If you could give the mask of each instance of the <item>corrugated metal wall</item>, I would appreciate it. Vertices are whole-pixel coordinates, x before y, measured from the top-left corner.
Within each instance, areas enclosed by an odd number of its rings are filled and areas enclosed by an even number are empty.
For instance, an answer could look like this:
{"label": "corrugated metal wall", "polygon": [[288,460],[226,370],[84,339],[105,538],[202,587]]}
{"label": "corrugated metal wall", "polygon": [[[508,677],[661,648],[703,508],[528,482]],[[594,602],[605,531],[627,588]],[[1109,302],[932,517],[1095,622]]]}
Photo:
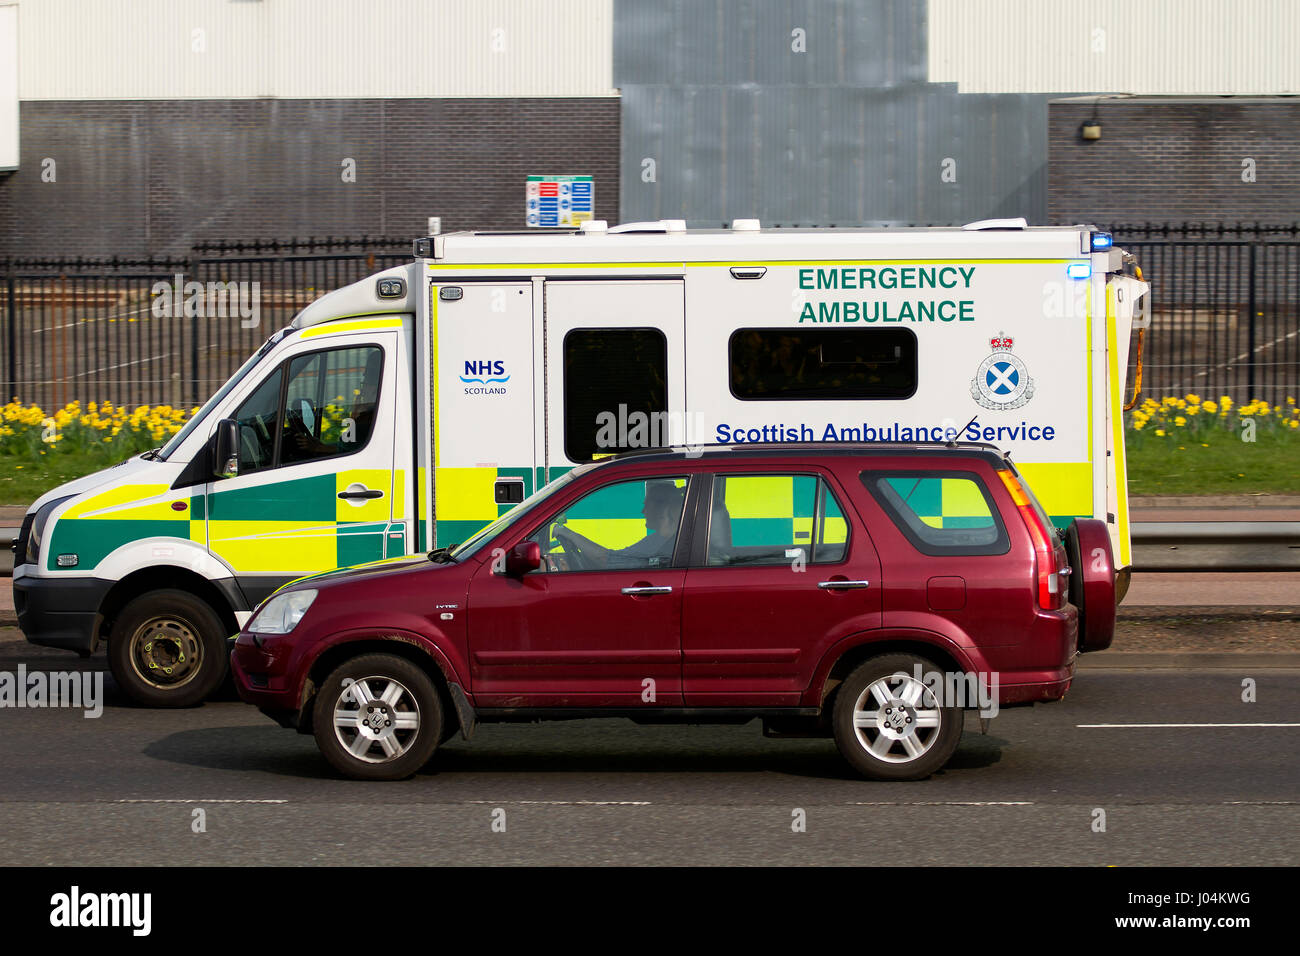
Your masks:
{"label": "corrugated metal wall", "polygon": [[1035,95],[959,95],[955,85],[926,83],[926,4],[912,0],[615,0],[614,81],[623,93],[621,204],[624,220],[686,218],[692,225],[714,225],[753,215],[772,225],[841,225],[883,223],[952,223],[1019,214],[1040,222],[1046,215],[1046,97]]}
{"label": "corrugated metal wall", "polygon": [[956,83],[962,92],[1128,92],[1142,94],[1271,94],[1300,92],[1300,3],[1290,0],[980,0],[930,0],[929,80]]}
{"label": "corrugated metal wall", "polygon": [[588,96],[614,95],[611,79],[612,0],[331,0],[30,0],[22,5],[20,97],[25,100],[89,99]]}

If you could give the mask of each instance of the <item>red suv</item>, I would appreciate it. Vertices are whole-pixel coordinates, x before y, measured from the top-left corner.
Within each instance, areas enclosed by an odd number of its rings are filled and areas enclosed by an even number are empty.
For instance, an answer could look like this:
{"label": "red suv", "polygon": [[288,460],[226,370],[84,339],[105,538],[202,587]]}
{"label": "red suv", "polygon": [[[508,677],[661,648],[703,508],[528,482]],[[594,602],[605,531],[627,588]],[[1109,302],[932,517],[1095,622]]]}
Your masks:
{"label": "red suv", "polygon": [[432,553],[336,571],[292,583],[263,604],[239,635],[231,660],[240,695],[286,726],[314,735],[327,761],[347,776],[392,780],[413,774],[457,731],[469,740],[478,722],[617,716],[647,723],[761,720],[770,735],[830,735],[856,770],[875,779],[918,779],[943,767],[959,743],[965,710],[1058,700],[1071,684],[1077,652],[1109,647],[1115,622],[1114,573],[1106,524],[1078,519],[1064,535],[1055,529],[1007,458],[987,445],[781,444],[637,452],[575,468],[464,542]]}

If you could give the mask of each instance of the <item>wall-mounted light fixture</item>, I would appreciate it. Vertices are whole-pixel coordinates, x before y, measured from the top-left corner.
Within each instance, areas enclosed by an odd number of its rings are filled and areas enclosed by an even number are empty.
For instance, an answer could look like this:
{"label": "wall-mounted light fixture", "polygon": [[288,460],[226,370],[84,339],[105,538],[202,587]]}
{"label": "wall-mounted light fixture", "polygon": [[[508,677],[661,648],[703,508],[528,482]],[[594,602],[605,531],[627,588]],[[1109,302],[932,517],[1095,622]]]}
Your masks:
{"label": "wall-mounted light fixture", "polygon": [[1102,130],[1100,118],[1097,109],[1098,101],[1095,100],[1093,113],[1091,117],[1083,122],[1080,128],[1080,136],[1082,140],[1089,141],[1101,140],[1102,134]]}

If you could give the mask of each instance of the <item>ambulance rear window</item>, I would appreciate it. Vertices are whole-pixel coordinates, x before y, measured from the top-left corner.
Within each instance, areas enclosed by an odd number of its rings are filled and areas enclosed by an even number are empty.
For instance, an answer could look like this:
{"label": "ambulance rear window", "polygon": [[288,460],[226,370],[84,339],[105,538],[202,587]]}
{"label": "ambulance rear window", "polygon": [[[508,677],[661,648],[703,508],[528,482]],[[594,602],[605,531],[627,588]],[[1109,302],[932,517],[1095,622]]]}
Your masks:
{"label": "ambulance rear window", "polygon": [[828,328],[744,328],[733,333],[729,341],[730,388],[736,398],[749,401],[788,400],[903,399],[913,396],[917,383],[917,337],[909,329]]}

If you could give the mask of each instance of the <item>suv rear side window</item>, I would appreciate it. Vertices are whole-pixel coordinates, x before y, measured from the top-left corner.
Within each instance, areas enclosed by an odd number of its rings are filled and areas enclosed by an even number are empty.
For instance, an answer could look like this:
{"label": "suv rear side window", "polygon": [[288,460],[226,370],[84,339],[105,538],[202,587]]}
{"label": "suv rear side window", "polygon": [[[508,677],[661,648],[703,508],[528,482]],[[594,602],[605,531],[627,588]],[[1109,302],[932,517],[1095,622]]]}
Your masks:
{"label": "suv rear side window", "polygon": [[1010,548],[1009,538],[989,492],[978,476],[969,472],[899,471],[869,471],[860,473],[864,485],[916,549],[926,555],[1004,555]]}
{"label": "suv rear side window", "polygon": [[825,481],[813,475],[779,475],[722,475],[714,476],[707,550],[707,565],[713,567],[743,565],[788,565],[796,559],[817,564],[842,562],[847,551],[848,527],[842,510]]}

